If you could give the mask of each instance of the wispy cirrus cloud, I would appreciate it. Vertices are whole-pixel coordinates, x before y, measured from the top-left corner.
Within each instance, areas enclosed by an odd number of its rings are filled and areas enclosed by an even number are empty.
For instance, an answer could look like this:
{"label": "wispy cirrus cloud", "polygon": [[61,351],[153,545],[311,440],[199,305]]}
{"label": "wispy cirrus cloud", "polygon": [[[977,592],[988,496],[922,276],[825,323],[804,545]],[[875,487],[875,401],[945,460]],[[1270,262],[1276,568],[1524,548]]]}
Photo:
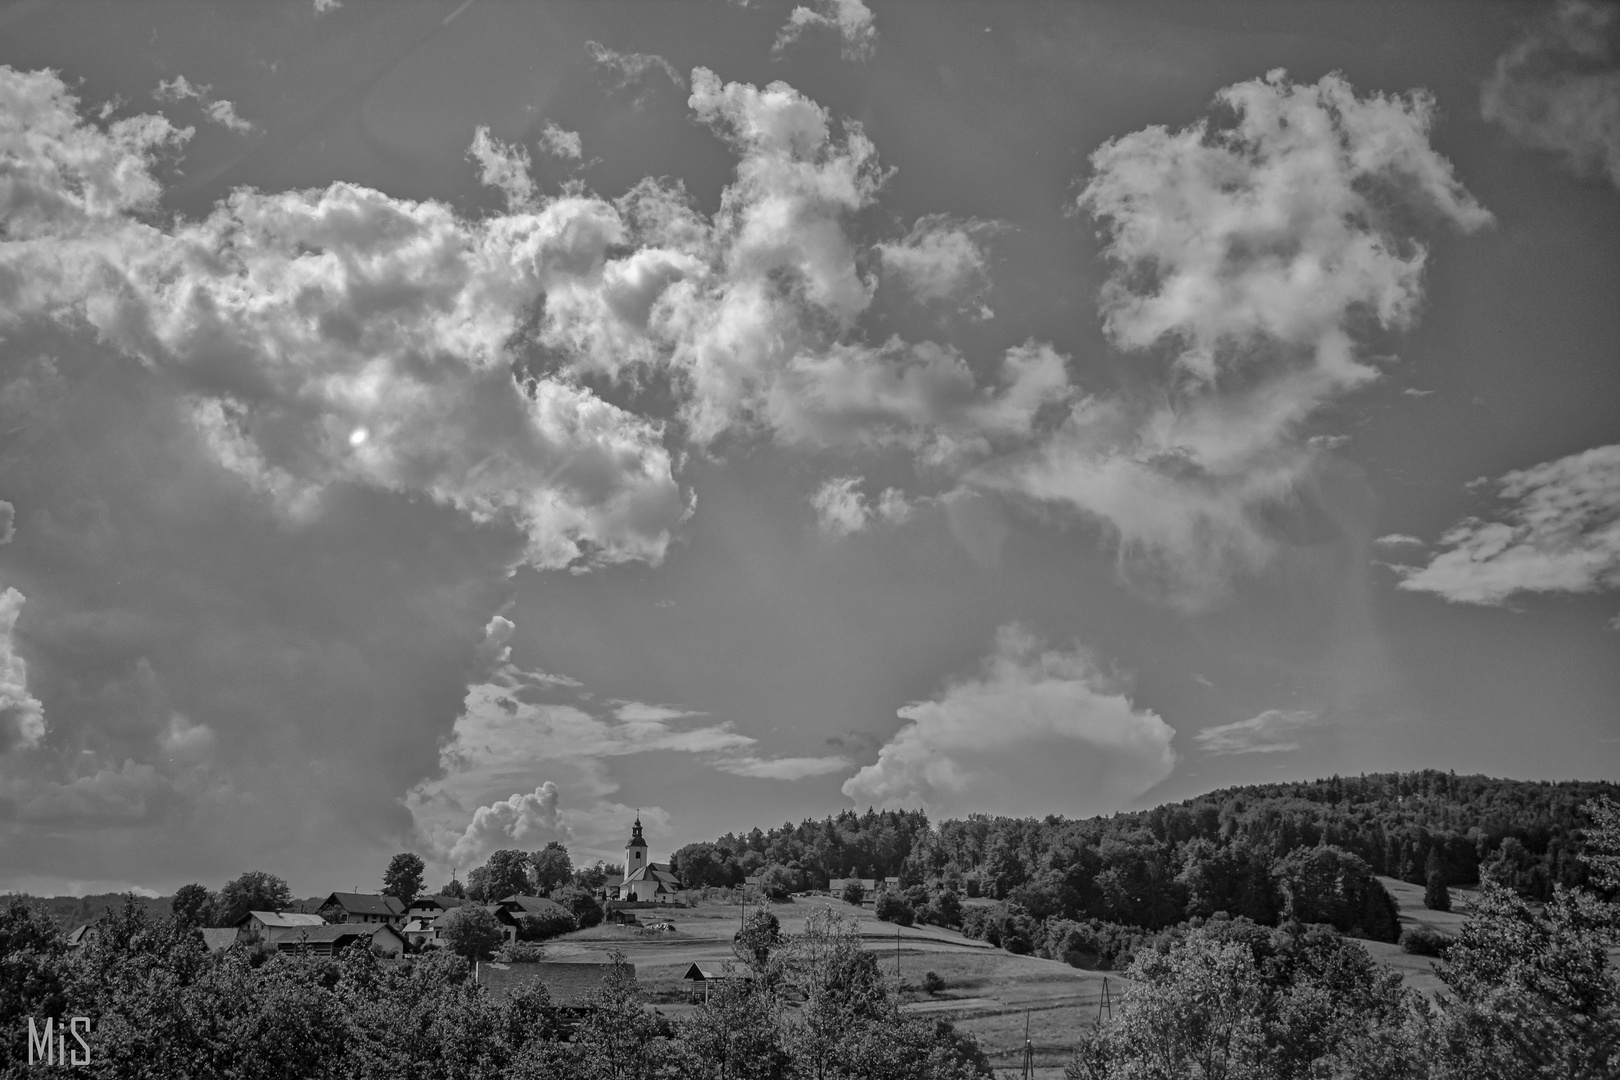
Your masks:
{"label": "wispy cirrus cloud", "polygon": [[1496,606],[1524,593],[1593,593],[1620,588],[1620,445],[1596,448],[1506,474],[1493,483],[1506,505],[1491,517],[1468,517],[1441,536],[1427,565],[1395,568],[1401,574],[1400,589],[1434,594],[1454,602]]}
{"label": "wispy cirrus cloud", "polygon": [[1205,753],[1215,755],[1288,752],[1300,749],[1302,745],[1295,739],[1300,732],[1319,725],[1320,717],[1316,712],[1305,710],[1273,710],[1265,711],[1249,719],[1200,729],[1191,739]]}
{"label": "wispy cirrus cloud", "polygon": [[831,31],[839,37],[841,57],[850,61],[869,60],[875,53],[877,34],[874,15],[862,0],[813,0],[813,6],[799,5],[792,10],[788,20],[779,31],[772,50],[775,55],[798,41],[806,29],[819,29]]}
{"label": "wispy cirrus cloud", "polygon": [[196,85],[189,82],[184,75],[176,75],[173,79],[160,81],[153,95],[158,101],[175,102],[188,99],[196,100],[207,118],[212,122],[239,134],[247,134],[255,130],[255,126],[238,115],[233,102],[223,99],[216,99],[211,96],[211,87],[206,85]]}
{"label": "wispy cirrus cloud", "polygon": [[1526,146],[1559,154],[1578,175],[1605,176],[1620,188],[1620,12],[1613,5],[1574,0],[1565,0],[1546,8],[1520,40],[1500,58],[1482,90],[1481,109],[1485,118],[1500,125],[1511,137]]}
{"label": "wispy cirrus cloud", "polygon": [[618,76],[616,85],[620,88],[639,83],[654,73],[661,73],[676,87],[685,88],[687,79],[666,59],[656,54],[617,51],[592,40],[586,43],[585,48],[594,63],[600,67],[616,72]]}

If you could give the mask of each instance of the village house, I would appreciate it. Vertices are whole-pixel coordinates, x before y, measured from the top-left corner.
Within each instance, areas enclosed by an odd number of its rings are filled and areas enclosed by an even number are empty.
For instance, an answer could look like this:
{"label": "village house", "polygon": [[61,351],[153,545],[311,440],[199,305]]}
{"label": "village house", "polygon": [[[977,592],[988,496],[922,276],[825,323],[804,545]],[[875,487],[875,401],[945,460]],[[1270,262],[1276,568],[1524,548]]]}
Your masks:
{"label": "village house", "polygon": [[328,924],[319,914],[291,912],[250,911],[237,922],[235,927],[238,940],[255,939],[270,941],[282,931],[301,928],[307,929]]}
{"label": "village house", "polygon": [[548,898],[543,897],[514,894],[498,901],[498,906],[519,921],[525,916],[534,915],[555,915],[572,918],[572,914],[563,906]]}
{"label": "village house", "polygon": [[648,859],[648,846],[642,835],[642,825],[638,816],[634,822],[631,837],[627,843],[624,877],[618,888],[616,898],[620,901],[667,903],[676,901],[681,888],[679,881],[669,864],[652,863]]}
{"label": "village house", "polygon": [[406,919],[422,919],[431,920],[467,902],[462,898],[437,894],[426,894],[416,897],[407,907],[405,913]]}
{"label": "village house", "polygon": [[392,925],[385,923],[341,923],[318,926],[281,929],[270,940],[279,952],[295,952],[313,955],[334,955],[345,948],[355,945],[379,949],[386,956],[402,956],[406,950],[406,940]]}
{"label": "village house", "polygon": [[391,924],[396,925],[404,921],[407,909],[397,898],[392,895],[333,892],[320,904],[318,911],[327,922],[334,923]]}

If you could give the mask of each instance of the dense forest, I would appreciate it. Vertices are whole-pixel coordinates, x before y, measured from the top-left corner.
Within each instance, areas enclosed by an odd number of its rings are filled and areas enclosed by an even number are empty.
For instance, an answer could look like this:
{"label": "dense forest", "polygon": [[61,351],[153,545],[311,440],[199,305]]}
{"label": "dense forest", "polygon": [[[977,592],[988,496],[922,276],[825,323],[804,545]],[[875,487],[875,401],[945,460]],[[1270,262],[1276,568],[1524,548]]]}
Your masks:
{"label": "dense forest", "polygon": [[[1582,807],[1597,796],[1620,795],[1620,785],[1598,782],[1530,782],[1422,771],[1224,789],[1149,810],[1081,820],[971,817],[931,824],[922,812],[867,810],[687,845],[674,854],[675,869],[688,887],[737,886],[752,877],[770,892],[825,887],[832,877],[898,878],[900,895],[888,903],[897,918],[955,925],[1014,949],[1108,965],[1128,958],[1154,932],[1221,912],[1273,927],[1285,918],[1329,923],[1339,930],[1394,941],[1394,907],[1374,874],[1439,888],[1489,879],[1532,901],[1546,902],[1558,886],[1584,886],[1591,874],[1582,854]],[[961,903],[980,895],[1001,902],[988,910]]]}

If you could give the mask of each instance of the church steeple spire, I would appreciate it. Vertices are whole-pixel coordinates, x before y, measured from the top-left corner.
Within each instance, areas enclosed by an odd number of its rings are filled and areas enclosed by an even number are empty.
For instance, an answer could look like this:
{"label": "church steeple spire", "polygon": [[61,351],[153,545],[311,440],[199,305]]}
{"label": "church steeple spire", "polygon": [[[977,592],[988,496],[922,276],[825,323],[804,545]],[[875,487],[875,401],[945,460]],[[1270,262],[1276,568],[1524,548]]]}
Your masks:
{"label": "church steeple spire", "polygon": [[634,821],[631,837],[626,846],[627,850],[632,847],[640,847],[645,848],[647,845],[643,837],[642,823],[640,821],[638,813]]}

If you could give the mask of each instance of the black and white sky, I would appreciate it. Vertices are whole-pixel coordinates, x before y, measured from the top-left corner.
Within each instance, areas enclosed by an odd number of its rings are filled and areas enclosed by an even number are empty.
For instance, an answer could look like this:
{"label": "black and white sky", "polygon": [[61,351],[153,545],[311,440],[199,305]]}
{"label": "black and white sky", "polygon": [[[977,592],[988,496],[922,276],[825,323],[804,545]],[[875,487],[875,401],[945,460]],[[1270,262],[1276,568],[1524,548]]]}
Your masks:
{"label": "black and white sky", "polygon": [[502,0],[280,0],[222,4],[17,0],[0,10],[0,888],[59,894],[220,882],[251,867],[282,874],[299,895],[376,883],[390,853],[419,851],[434,885],[501,849],[564,840],[578,859],[617,858],[637,808],[657,854],[723,832],[869,806],[1040,816],[1109,813],[1234,784],[1418,766],[1530,778],[1617,778],[1620,762],[1620,7],[1587,3],[967,3],[866,0],[519,3]]}

